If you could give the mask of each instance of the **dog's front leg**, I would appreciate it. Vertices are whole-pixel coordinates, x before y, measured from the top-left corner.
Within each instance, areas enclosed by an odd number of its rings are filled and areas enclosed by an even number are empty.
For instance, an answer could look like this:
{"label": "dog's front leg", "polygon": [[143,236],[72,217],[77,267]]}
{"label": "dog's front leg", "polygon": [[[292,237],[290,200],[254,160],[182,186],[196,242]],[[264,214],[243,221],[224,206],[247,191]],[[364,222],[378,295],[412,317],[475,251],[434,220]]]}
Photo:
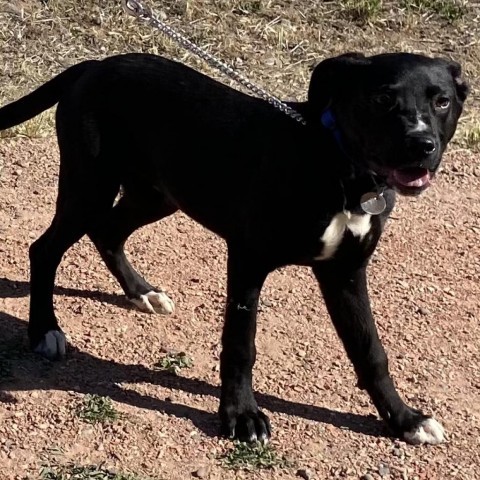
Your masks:
{"label": "dog's front leg", "polygon": [[255,338],[257,309],[260,292],[265,279],[269,272],[263,265],[250,255],[233,248],[229,248],[227,290],[227,302],[222,340],[222,347],[220,371],[222,386],[221,385],[220,415],[222,434],[244,441],[266,441],[270,436],[270,424],[267,416],[259,411],[254,396],[252,386],[252,371],[256,356]]}
{"label": "dog's front leg", "polygon": [[337,332],[356,371],[360,388],[367,390],[379,413],[397,435],[412,443],[424,443],[437,444],[445,440],[442,426],[432,418],[425,415],[421,412],[408,407],[400,397],[389,373],[387,356],[379,338],[371,310],[367,289],[366,266],[352,271],[345,266],[332,264],[319,264],[313,268],[324,297],[326,305]]}

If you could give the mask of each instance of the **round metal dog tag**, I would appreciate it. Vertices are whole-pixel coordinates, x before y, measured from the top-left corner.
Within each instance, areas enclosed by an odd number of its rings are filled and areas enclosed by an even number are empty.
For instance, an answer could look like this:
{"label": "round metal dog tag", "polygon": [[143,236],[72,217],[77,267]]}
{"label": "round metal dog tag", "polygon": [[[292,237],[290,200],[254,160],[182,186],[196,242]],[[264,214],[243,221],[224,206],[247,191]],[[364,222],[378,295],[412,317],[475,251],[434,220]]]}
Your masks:
{"label": "round metal dog tag", "polygon": [[361,196],[360,201],[360,205],[363,211],[368,214],[373,215],[378,215],[384,212],[386,208],[386,202],[383,194],[379,194],[374,192],[367,192]]}

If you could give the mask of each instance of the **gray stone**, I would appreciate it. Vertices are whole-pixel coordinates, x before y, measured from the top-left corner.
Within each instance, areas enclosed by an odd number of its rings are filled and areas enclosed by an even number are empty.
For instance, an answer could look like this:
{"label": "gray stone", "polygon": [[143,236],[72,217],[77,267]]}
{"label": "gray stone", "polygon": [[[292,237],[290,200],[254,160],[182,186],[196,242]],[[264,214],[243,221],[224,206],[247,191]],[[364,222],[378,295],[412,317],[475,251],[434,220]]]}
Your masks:
{"label": "gray stone", "polygon": [[201,479],[206,479],[208,476],[208,469],[205,467],[200,467],[199,469],[193,472],[192,473],[193,477]]}
{"label": "gray stone", "polygon": [[298,469],[296,473],[297,476],[305,480],[312,480],[314,479],[313,475],[311,471],[307,469]]}
{"label": "gray stone", "polygon": [[388,475],[390,474],[390,470],[388,466],[380,464],[378,471],[380,475],[381,476],[383,477]]}

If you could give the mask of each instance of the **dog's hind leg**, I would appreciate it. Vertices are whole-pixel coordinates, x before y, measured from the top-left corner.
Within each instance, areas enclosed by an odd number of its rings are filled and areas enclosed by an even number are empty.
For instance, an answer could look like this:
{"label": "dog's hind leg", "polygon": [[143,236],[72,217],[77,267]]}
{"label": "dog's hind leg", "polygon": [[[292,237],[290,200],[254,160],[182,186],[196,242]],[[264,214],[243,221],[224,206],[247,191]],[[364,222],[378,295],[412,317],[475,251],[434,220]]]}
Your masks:
{"label": "dog's hind leg", "polygon": [[178,209],[167,201],[161,192],[148,188],[140,192],[136,191],[133,193],[127,189],[125,193],[96,229],[87,233],[97,248],[107,267],[118,281],[129,300],[141,310],[146,312],[168,314],[173,313],[174,303],[165,293],[149,284],[131,265],[125,255],[124,246],[127,239],[134,231],[143,226],[161,219],[174,213]]}
{"label": "dog's hind leg", "polygon": [[75,221],[73,217],[67,218],[64,222],[62,214],[57,213],[52,223],[45,233],[30,246],[29,254],[30,260],[30,286],[31,290],[30,301],[30,316],[28,328],[28,333],[31,347],[38,353],[51,359],[64,356],[66,345],[65,337],[60,329],[54,312],[53,299],[53,294],[56,271],[63,255],[72,245],[82,237],[85,232]]}
{"label": "dog's hind leg", "polygon": [[[65,252],[85,234],[94,225],[99,222],[103,214],[111,208],[118,186],[106,175],[89,175],[81,168],[74,168],[70,166],[70,170],[61,164],[61,168],[56,213],[50,226],[43,235],[30,246],[30,314],[28,331],[31,347],[38,353],[52,359],[64,356],[66,347],[66,339],[58,324],[53,305],[53,295],[56,271]],[[70,150],[69,155],[73,156],[75,161],[79,160],[79,155]]]}

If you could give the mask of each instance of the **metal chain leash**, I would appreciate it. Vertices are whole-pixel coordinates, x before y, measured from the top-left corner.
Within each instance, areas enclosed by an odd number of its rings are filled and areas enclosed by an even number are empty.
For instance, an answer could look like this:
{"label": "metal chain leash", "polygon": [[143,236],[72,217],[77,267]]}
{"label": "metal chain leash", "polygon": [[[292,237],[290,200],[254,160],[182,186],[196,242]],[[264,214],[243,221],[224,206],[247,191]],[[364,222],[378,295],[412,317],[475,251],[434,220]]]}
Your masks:
{"label": "metal chain leash", "polygon": [[163,22],[148,8],[144,6],[140,0],[123,0],[124,9],[129,14],[159,30],[185,48],[199,57],[261,98],[276,108],[301,124],[306,125],[306,121],[301,114],[276,97],[270,94],[262,88],[254,84],[241,74],[237,72],[229,65],[219,60],[209,53]]}

